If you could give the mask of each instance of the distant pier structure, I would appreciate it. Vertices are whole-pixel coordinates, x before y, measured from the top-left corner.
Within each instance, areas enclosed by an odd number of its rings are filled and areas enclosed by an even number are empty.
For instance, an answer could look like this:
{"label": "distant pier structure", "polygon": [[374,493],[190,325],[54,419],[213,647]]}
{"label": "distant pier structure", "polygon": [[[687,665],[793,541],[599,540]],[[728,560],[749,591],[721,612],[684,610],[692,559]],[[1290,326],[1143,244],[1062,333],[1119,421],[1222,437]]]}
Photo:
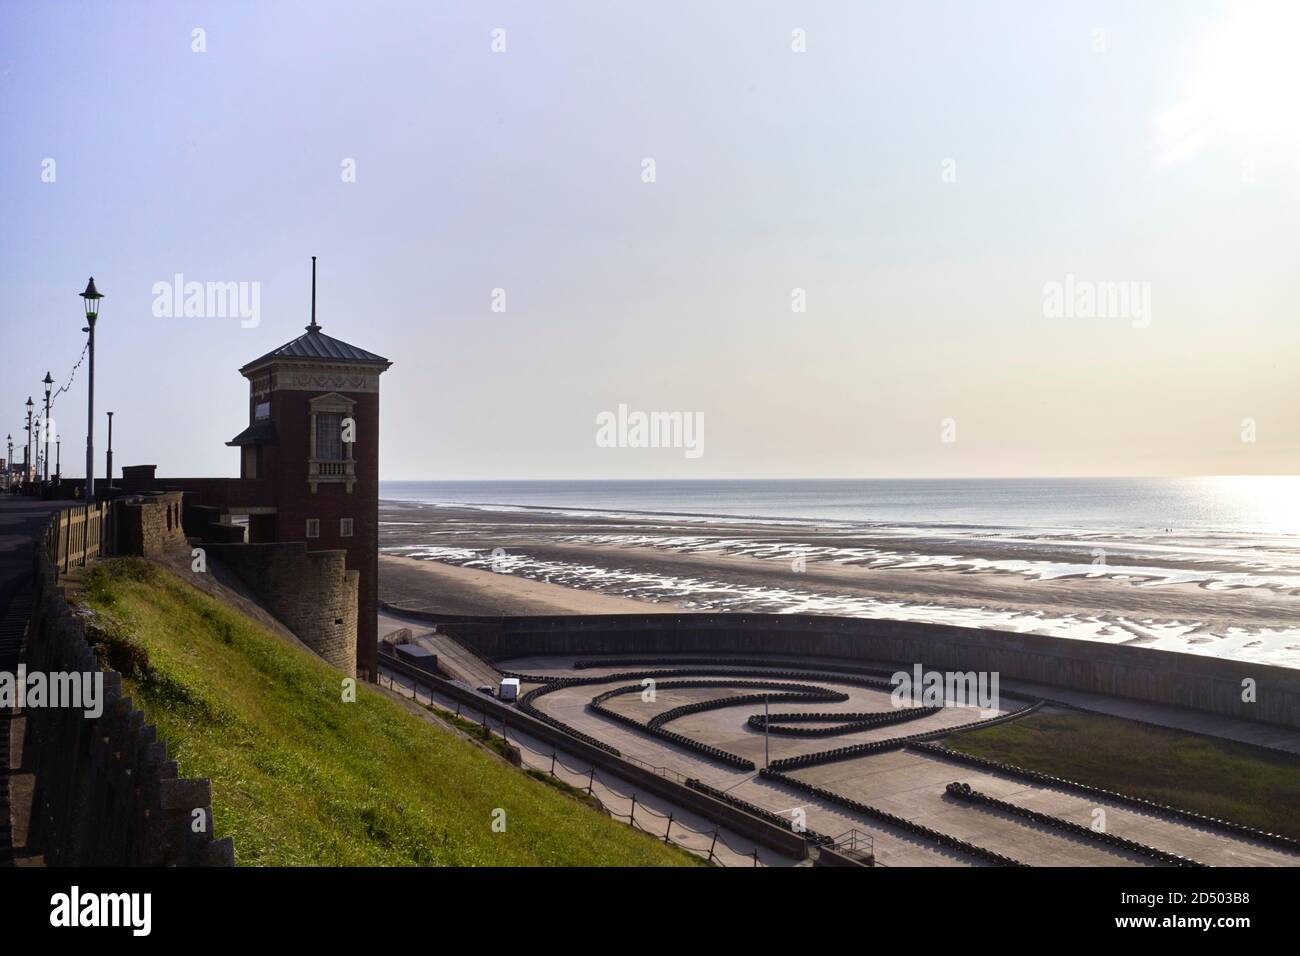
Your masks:
{"label": "distant pier structure", "polygon": [[[311,320],[302,335],[244,365],[239,371],[249,382],[248,426],[226,444],[240,449],[240,478],[154,478],[154,465],[123,468],[123,486],[128,489],[171,489],[185,491],[185,533],[215,546],[215,556],[239,575],[295,634],[327,660],[346,671],[374,680],[377,673],[379,418],[380,377],[392,364],[388,359],[325,334],[316,317],[315,260],[313,256]],[[247,538],[232,516],[247,516]]]}

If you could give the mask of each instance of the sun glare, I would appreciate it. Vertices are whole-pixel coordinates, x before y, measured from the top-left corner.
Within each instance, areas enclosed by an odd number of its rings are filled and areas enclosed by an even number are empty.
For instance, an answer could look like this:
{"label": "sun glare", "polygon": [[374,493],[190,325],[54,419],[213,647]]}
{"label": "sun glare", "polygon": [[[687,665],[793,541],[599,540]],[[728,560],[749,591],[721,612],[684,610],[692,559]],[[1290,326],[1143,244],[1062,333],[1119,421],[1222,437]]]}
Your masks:
{"label": "sun glare", "polygon": [[1220,145],[1239,149],[1244,161],[1280,153],[1285,161],[1300,158],[1300,113],[1295,106],[1295,96],[1300,87],[1300,57],[1296,56],[1295,41],[1300,32],[1300,4],[1292,0],[1270,0],[1232,6],[1224,17],[1208,24],[1192,57],[1188,92],[1183,101],[1156,117],[1156,164],[1169,165],[1189,158],[1209,146]]}

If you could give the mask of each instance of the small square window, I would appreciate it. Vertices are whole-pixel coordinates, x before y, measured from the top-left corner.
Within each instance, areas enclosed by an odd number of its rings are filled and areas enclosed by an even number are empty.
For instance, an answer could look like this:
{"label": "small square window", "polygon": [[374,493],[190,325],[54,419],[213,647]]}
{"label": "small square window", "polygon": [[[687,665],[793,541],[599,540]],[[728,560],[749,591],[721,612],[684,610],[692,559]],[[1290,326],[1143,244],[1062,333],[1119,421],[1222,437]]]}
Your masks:
{"label": "small square window", "polygon": [[320,537],[320,520],[316,518],[306,519],[306,537],[310,539]]}
{"label": "small square window", "polygon": [[351,537],[353,534],[353,518],[340,518],[340,537]]}

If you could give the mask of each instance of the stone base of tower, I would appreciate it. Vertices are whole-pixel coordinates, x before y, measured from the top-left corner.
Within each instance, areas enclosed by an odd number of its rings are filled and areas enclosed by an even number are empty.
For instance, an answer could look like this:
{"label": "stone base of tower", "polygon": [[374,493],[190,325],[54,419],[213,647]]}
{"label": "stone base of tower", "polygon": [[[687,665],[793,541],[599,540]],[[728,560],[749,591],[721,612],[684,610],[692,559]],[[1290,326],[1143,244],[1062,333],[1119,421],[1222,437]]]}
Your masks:
{"label": "stone base of tower", "polygon": [[320,657],[350,677],[357,675],[359,573],[346,569],[346,554],[342,551],[309,551],[300,543],[243,544],[204,543],[209,559],[215,559],[237,576],[259,599],[269,611]]}

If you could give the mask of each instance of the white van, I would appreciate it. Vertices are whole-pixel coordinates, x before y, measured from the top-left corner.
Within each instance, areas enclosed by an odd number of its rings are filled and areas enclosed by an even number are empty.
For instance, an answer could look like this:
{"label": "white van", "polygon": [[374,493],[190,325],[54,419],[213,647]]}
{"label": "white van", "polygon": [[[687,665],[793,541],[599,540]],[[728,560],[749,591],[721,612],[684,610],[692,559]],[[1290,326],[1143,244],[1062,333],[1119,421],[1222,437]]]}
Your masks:
{"label": "white van", "polygon": [[507,702],[512,702],[517,699],[520,687],[520,682],[518,678],[503,678],[500,682],[498,696],[500,700]]}

